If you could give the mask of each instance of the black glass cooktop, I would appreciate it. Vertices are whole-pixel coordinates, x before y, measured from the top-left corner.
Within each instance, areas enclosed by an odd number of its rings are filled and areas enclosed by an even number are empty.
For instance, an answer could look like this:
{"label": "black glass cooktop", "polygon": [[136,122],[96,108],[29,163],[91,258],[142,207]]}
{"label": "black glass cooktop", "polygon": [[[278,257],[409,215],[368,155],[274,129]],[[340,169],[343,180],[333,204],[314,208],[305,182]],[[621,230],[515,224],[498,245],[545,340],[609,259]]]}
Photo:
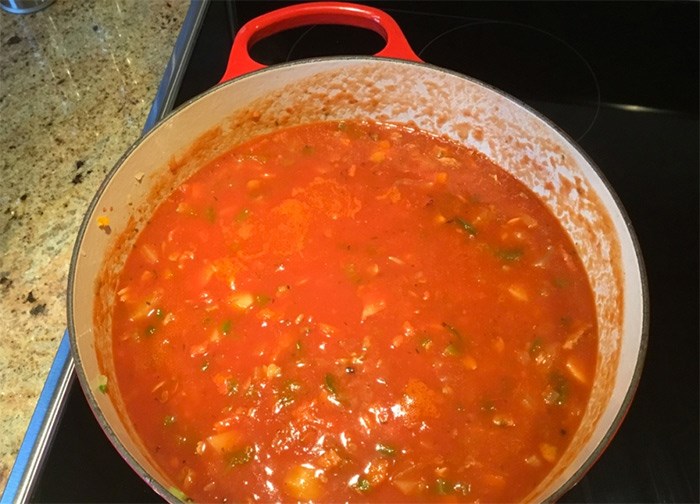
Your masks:
{"label": "black glass cooktop", "polygon": [[[651,305],[649,343],[643,376],[629,414],[607,450],[582,481],[560,500],[564,502],[699,502],[698,371],[698,188],[699,184],[698,63],[700,4],[693,2],[400,2],[370,2],[390,13],[401,26],[415,52],[427,62],[472,76],[503,90],[546,115],[577,141],[603,172],[625,206],[638,236],[647,270]],[[100,431],[74,378],[52,441],[31,484],[30,501],[42,502],[148,502],[161,500],[126,464]],[[233,34],[245,21],[288,2],[228,1],[192,4],[191,15],[202,14],[201,24],[190,18],[178,43],[177,55],[159,91],[151,121],[217,83],[224,71]],[[269,64],[315,56],[374,53],[384,45],[378,34],[355,28],[316,26],[291,30],[261,41],[251,49],[257,61]]]}

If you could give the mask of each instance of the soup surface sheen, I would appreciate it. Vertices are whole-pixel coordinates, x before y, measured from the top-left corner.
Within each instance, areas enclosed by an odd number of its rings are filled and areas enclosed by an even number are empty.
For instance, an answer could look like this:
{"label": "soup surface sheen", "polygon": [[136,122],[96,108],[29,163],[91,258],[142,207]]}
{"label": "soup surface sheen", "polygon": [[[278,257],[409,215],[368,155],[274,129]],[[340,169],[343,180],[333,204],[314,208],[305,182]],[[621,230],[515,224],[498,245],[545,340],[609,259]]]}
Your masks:
{"label": "soup surface sheen", "polygon": [[121,275],[117,302],[113,314],[114,354],[118,385],[133,424],[154,459],[177,486],[176,494],[201,501],[515,501],[524,497],[547,473],[568,445],[586,406],[596,362],[597,334],[594,302],[585,271],[566,233],[534,194],[487,159],[460,146],[402,127],[356,122],[329,122],[284,129],[242,144],[200,170],[161,205],[140,234]]}

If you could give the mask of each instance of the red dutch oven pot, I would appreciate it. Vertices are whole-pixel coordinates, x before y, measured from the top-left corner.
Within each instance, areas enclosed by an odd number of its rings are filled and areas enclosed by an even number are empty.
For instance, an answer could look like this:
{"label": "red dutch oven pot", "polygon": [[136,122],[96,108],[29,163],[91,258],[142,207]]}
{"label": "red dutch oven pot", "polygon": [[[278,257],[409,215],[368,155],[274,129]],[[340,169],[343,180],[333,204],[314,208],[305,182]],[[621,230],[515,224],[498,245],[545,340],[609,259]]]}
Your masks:
{"label": "red dutch oven pot", "polygon": [[[646,345],[648,318],[647,291],[641,256],[631,225],[615,195],[590,159],[555,126],[523,104],[482,82],[420,62],[393,19],[381,10],[353,4],[321,2],[282,8],[248,22],[237,34],[222,83],[179,108],[137,142],[107,176],[90,205],[79,232],[69,273],[68,310],[70,339],[78,376],[93,412],[114,446],[138,474],[169,502],[179,499],[170,489],[176,487],[150,458],[125,412],[112,362],[111,315],[119,272],[141,225],[161,201],[198,168],[238,143],[280,127],[323,120],[367,120],[408,124],[433,134],[447,137],[485,155],[534,191],[563,225],[581,256],[594,291],[599,329],[599,358],[591,397],[581,425],[571,444],[547,477],[526,497],[527,501],[554,501],[577,482],[607,446],[628,409],[640,377]],[[376,31],[387,43],[375,57],[336,57],[300,61],[267,68],[250,58],[248,49],[258,40],[283,30],[309,24],[344,24]],[[110,392],[99,392],[106,379]]]}

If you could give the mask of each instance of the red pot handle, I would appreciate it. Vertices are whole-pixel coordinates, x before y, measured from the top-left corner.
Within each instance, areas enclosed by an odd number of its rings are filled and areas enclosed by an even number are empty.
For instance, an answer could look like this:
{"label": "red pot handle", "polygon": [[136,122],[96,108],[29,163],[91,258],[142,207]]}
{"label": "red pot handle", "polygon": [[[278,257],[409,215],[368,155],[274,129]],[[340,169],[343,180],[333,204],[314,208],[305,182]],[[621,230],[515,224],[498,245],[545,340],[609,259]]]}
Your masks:
{"label": "red pot handle", "polygon": [[376,56],[389,57],[421,62],[420,58],[414,53],[399,26],[393,18],[381,10],[362,5],[340,2],[310,2],[281,8],[262,15],[246,23],[236,34],[230,54],[226,70],[220,82],[266,67],[251,58],[248,49],[259,40],[284,30],[306,25],[321,24],[334,24],[354,26],[374,31],[384,38],[386,45]]}

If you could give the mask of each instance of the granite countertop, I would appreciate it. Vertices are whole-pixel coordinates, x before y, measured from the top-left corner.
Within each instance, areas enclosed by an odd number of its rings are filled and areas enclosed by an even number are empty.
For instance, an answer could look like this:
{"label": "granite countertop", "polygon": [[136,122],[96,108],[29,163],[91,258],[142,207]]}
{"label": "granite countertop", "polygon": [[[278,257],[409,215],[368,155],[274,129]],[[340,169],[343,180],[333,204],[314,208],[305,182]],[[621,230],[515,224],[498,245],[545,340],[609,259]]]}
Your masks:
{"label": "granite countertop", "polygon": [[139,136],[189,5],[186,0],[57,0],[43,11],[27,15],[0,14],[0,434],[0,494],[3,490],[66,325],[66,287],[71,252],[83,214],[105,174]]}

